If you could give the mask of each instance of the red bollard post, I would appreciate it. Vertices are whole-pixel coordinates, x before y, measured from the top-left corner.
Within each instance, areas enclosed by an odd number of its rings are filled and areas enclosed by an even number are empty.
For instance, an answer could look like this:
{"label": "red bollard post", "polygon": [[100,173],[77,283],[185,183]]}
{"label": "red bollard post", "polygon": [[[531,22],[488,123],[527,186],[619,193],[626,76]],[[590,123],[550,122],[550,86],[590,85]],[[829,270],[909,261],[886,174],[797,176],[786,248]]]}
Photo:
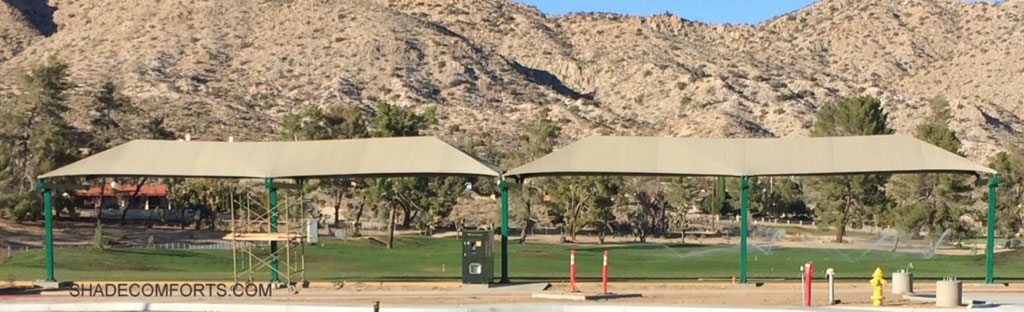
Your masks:
{"label": "red bollard post", "polygon": [[813,262],[806,262],[802,268],[803,272],[803,306],[807,307],[811,306],[811,282],[813,275]]}
{"label": "red bollard post", "polygon": [[570,292],[577,292],[576,285],[576,271],[575,256],[576,252],[573,248],[570,252],[570,280],[569,284]]}
{"label": "red bollard post", "polygon": [[602,292],[604,293],[608,293],[607,283],[608,281],[608,252],[606,249],[603,254],[602,280]]}

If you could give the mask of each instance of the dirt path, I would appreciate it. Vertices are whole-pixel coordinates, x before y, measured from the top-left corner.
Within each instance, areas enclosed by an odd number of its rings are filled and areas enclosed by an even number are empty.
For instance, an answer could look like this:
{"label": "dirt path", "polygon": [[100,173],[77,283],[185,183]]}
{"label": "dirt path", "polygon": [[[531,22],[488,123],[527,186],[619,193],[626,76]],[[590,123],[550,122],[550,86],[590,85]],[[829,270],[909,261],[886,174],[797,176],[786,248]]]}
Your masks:
{"label": "dirt path", "polygon": [[[225,235],[224,231],[196,230],[192,227],[184,229],[168,226],[155,226],[151,228],[132,224],[122,226],[113,222],[109,223],[105,222],[103,228],[104,236],[116,243],[135,245],[146,244],[150,236],[154,237],[156,243],[181,242],[211,242],[218,241]],[[27,246],[42,247],[44,227],[42,222],[28,222],[20,224],[5,220],[0,220],[0,238],[4,242],[8,242],[15,246]],[[54,244],[58,246],[79,246],[90,245],[95,229],[95,224],[87,222],[56,221],[54,227]]]}
{"label": "dirt path", "polygon": [[[275,290],[270,297],[244,299],[248,301],[339,304],[371,304],[379,301],[382,307],[391,306],[437,304],[466,304],[568,302],[555,300],[531,298],[531,293],[523,291],[504,291],[500,289],[476,290],[462,290],[457,283],[450,282],[420,283],[352,283],[341,286],[325,283],[316,283],[311,288],[301,289],[299,294],[289,294],[282,289]],[[721,305],[796,306],[800,304],[801,290],[797,284],[791,283],[767,284],[761,287],[715,283],[620,283],[611,285],[610,291],[622,293],[642,293],[642,298],[619,299],[601,302],[620,303],[682,305]],[[870,306],[871,288],[866,283],[838,283],[836,296],[844,306]],[[43,294],[19,295],[4,295],[2,300],[71,302],[80,301],[125,301],[125,297],[73,297],[68,292],[59,291]],[[905,300],[900,296],[891,294],[891,289],[887,286],[884,290],[886,306],[919,307],[929,307],[929,303]],[[142,300],[157,302],[186,302],[197,300],[217,302],[238,300],[237,298],[199,297],[169,297],[165,298],[146,298]],[[812,304],[819,306],[827,304],[825,284],[816,284],[813,290]],[[581,283],[579,287],[583,293],[593,293],[599,290],[599,283]],[[567,292],[567,284],[555,283],[546,292]],[[999,290],[1009,294],[1024,294],[1024,289],[1016,287]],[[933,291],[928,284],[916,288],[920,292]],[[965,293],[975,291],[969,287],[965,287]],[[984,292],[993,292],[990,288]],[[138,300],[142,298],[127,298]]]}

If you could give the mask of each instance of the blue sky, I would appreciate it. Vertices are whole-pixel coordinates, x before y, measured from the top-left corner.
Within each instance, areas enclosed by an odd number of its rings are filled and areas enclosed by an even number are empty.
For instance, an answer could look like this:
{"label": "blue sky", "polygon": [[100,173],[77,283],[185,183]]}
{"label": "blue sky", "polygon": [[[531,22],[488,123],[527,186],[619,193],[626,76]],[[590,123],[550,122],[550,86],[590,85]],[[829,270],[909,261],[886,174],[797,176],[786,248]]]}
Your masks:
{"label": "blue sky", "polygon": [[[644,16],[669,12],[689,20],[694,20],[709,23],[740,23],[755,24],[773,17],[802,8],[817,0],[513,0],[536,6],[539,10],[547,14],[562,14],[572,12],[609,12],[638,15]],[[1000,2],[1004,0],[964,0],[968,2],[982,1]]]}
{"label": "blue sky", "polygon": [[621,13],[645,16],[660,13],[669,12],[689,20],[694,20],[709,23],[743,23],[754,24],[772,17],[799,9],[816,1],[814,0],[631,0],[517,0],[524,3],[535,6],[541,11],[548,14],[562,14],[572,12],[583,12],[592,11]]}

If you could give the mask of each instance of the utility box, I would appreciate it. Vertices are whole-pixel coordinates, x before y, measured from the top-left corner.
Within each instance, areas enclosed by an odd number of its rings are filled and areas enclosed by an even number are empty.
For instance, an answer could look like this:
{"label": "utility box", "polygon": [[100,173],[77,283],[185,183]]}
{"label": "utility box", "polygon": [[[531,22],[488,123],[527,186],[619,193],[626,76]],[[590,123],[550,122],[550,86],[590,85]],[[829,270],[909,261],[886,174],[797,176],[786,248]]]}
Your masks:
{"label": "utility box", "polygon": [[463,231],[462,238],[462,280],[463,284],[488,284],[492,281],[494,269],[493,252],[493,234],[489,231]]}
{"label": "utility box", "polygon": [[308,218],[307,220],[306,233],[307,239],[309,243],[314,244],[318,243],[319,233],[318,223],[318,219],[314,218]]}

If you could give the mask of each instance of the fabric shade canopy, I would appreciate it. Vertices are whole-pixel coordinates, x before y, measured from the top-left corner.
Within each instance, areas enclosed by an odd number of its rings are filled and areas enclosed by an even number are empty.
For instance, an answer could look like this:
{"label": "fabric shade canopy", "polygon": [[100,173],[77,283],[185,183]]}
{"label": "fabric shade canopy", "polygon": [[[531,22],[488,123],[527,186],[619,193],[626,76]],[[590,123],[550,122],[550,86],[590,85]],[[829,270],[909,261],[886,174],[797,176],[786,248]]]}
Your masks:
{"label": "fabric shade canopy", "polygon": [[531,162],[509,171],[506,176],[524,177],[533,176],[585,174],[636,175],[739,176],[773,176],[919,172],[962,172],[995,173],[992,169],[977,164],[958,155],[905,135],[863,136],[807,138],[758,138],[736,139],[595,136],[581,140]]}
{"label": "fabric shade canopy", "polygon": [[341,140],[265,142],[219,142],[197,141],[134,140],[41,175],[40,179],[68,176],[143,176],[166,177],[251,178],[294,178],[360,176],[460,175],[500,176],[500,168],[485,163],[434,137],[397,137]]}

